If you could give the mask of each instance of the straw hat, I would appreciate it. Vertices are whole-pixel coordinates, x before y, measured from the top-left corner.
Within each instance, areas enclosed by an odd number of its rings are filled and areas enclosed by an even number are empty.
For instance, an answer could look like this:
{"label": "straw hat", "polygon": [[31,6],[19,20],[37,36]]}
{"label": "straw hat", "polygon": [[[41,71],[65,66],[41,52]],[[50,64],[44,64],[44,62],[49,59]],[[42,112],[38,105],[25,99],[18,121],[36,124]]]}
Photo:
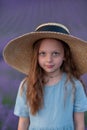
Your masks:
{"label": "straw hat", "polygon": [[14,39],[9,42],[4,49],[3,54],[4,60],[11,66],[21,72],[27,75],[29,71],[29,66],[31,62],[30,58],[32,54],[32,46],[34,42],[40,39],[45,38],[54,38],[59,39],[64,41],[70,46],[72,54],[77,66],[80,70],[81,75],[82,74],[87,72],[87,42],[80,39],[71,35],[68,29],[64,25],[55,23],[46,23],[37,27],[35,31],[33,32],[28,33]]}

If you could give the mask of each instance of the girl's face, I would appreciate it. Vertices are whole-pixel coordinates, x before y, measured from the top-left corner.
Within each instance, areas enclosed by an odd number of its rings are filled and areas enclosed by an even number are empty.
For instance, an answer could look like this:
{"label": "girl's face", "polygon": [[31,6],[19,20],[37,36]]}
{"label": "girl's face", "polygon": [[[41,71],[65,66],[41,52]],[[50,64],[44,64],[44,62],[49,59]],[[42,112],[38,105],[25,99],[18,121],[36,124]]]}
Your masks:
{"label": "girl's face", "polygon": [[42,40],[40,45],[38,58],[38,62],[40,66],[45,72],[49,74],[49,73],[53,74],[51,73],[56,73],[60,72],[60,68],[65,58],[64,57],[64,50],[63,46],[61,42],[54,39],[46,39]]}

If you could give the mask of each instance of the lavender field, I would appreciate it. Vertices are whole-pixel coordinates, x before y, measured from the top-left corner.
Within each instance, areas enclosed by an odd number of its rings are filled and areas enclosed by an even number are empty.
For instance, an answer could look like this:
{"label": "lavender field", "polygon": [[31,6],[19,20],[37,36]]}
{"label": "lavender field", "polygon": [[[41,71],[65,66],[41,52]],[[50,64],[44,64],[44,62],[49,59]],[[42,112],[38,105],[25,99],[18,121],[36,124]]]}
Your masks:
{"label": "lavender field", "polygon": [[[87,1],[85,0],[79,0],[79,2],[74,0],[64,0],[9,0],[9,2],[4,0],[0,0],[0,130],[17,130],[18,117],[14,116],[13,112],[18,88],[21,80],[26,76],[22,74],[13,69],[4,62],[2,54],[4,46],[6,45],[8,41],[22,34],[33,31],[35,27],[42,23],[49,22],[59,22],[64,24],[69,27],[70,30],[73,35],[77,36],[82,39],[87,40],[87,19],[86,15],[87,9]],[[87,74],[86,74],[82,76],[82,78],[86,86],[87,86]],[[87,113],[85,113],[85,126],[87,126]]]}
{"label": "lavender field", "polygon": [[1,80],[0,87],[0,130],[16,130],[17,128],[17,124],[18,118],[16,116],[15,117],[13,113],[15,101],[16,96],[19,83],[20,83],[20,79],[21,79],[24,77],[19,74],[15,72],[11,69],[2,61],[1,63],[0,61],[0,68],[3,68],[0,71],[1,76],[0,77],[0,82]]}

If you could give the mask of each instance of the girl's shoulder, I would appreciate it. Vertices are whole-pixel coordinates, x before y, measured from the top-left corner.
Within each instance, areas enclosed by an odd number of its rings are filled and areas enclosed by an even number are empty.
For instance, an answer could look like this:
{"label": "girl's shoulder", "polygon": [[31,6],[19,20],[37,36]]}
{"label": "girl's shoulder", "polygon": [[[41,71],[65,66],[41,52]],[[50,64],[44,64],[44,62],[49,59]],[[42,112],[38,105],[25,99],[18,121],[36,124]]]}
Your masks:
{"label": "girl's shoulder", "polygon": [[72,87],[72,84],[74,85],[76,89],[79,89],[84,88],[83,84],[80,79],[75,78],[77,77],[72,77],[71,79],[67,80],[68,75],[65,73],[65,78],[66,80],[64,81],[68,81],[68,85],[70,85],[70,83]]}
{"label": "girl's shoulder", "polygon": [[27,77],[25,77],[20,83],[20,87],[26,87],[27,83]]}
{"label": "girl's shoulder", "polygon": [[83,86],[83,82],[82,84],[81,80],[74,78],[73,78],[76,88],[84,87]]}
{"label": "girl's shoulder", "polygon": [[19,89],[21,95],[23,92],[24,91],[25,92],[27,88],[27,77],[26,77],[20,82]]}

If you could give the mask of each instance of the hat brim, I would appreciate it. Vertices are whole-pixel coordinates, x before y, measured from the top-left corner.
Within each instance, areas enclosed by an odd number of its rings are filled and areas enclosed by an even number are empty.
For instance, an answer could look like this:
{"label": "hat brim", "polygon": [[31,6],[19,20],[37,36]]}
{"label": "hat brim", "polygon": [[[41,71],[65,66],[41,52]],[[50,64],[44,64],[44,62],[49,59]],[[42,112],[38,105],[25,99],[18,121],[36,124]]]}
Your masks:
{"label": "hat brim", "polygon": [[76,64],[80,71],[80,74],[86,73],[87,71],[87,42],[71,35],[64,34],[60,33],[52,32],[31,32],[16,38],[16,39],[11,40],[4,49],[3,54],[5,61],[14,68],[19,71],[27,75],[29,74],[29,67],[31,62],[32,48],[33,43],[40,39],[45,38],[54,38],[59,39],[64,41],[70,46],[72,54]]}

